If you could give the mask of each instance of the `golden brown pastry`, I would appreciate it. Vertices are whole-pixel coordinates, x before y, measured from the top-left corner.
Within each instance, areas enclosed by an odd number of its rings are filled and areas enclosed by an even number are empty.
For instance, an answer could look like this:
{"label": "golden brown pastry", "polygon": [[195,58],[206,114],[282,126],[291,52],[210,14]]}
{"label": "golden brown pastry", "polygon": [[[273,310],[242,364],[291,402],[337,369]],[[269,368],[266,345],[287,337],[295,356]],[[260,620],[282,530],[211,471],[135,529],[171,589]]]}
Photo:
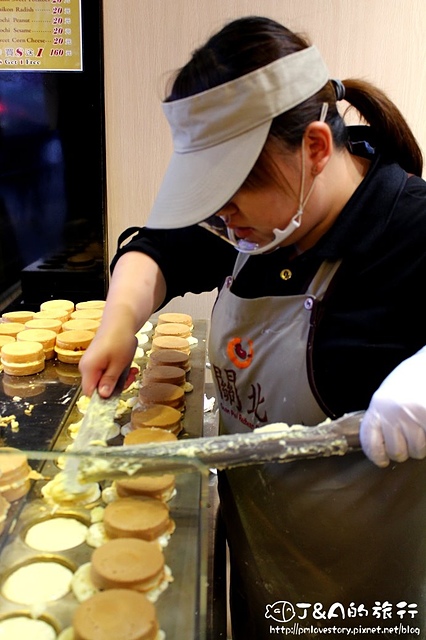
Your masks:
{"label": "golden brown pastry", "polygon": [[42,371],[45,367],[45,355],[43,345],[38,342],[21,342],[15,341],[4,344],[1,348],[1,361],[5,373],[10,375],[19,376],[31,375]]}
{"label": "golden brown pastry", "polygon": [[106,534],[110,538],[136,538],[148,541],[152,541],[166,534],[170,534],[174,531],[175,523],[171,520],[168,507],[162,501],[146,497],[123,497],[112,502],[107,505],[104,512],[103,522]]}
{"label": "golden brown pastry", "polygon": [[19,342],[37,342],[42,344],[46,360],[53,359],[55,355],[54,346],[55,348],[57,334],[55,331],[48,329],[30,329],[26,328],[25,330],[17,334],[16,339]]}
{"label": "golden brown pastry", "polygon": [[73,619],[74,640],[157,640],[159,627],[154,606],[143,594],[127,589],[111,589],[96,594],[83,602],[76,608]]}
{"label": "golden brown pastry", "polygon": [[72,330],[68,331],[64,331],[57,335],[55,350],[59,361],[66,363],[77,364],[95,336],[94,331],[82,330]]}
{"label": "golden brown pastry", "polygon": [[165,562],[163,553],[158,544],[135,538],[120,539],[110,540],[94,550],[91,559],[90,575],[94,586],[101,590],[123,588],[145,593],[159,586],[165,577]]}
{"label": "golden brown pastry", "polygon": [[173,384],[161,382],[153,382],[143,385],[139,390],[139,401],[142,406],[159,405],[163,405],[180,410],[184,410],[185,406],[185,392],[181,387]]}
{"label": "golden brown pastry", "polygon": [[17,500],[27,494],[30,488],[30,479],[29,475],[32,468],[28,465],[27,456],[18,449],[10,447],[0,447],[0,496],[10,502]]}

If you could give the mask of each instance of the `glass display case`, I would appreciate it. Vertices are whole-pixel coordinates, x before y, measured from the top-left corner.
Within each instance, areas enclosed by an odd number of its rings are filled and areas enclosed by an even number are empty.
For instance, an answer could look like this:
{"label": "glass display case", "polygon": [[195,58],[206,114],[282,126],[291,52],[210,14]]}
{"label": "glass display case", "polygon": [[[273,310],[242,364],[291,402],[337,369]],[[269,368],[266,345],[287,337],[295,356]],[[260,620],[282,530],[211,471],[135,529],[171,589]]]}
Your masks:
{"label": "glass display case", "polygon": [[[112,480],[106,479],[100,483],[101,494],[88,504],[68,503],[55,503],[46,498],[43,488],[61,472],[68,454],[66,449],[73,441],[76,426],[83,418],[86,398],[80,394],[78,365],[64,365],[52,359],[41,374],[17,377],[0,374],[1,443],[3,447],[14,447],[27,455],[30,466],[36,475],[27,494],[19,500],[12,501],[4,523],[4,530],[0,537],[0,621],[19,613],[45,622],[54,629],[55,637],[61,638],[71,624],[73,614],[78,604],[76,593],[70,589],[46,602],[38,601],[37,591],[43,592],[41,584],[33,587],[29,601],[14,602],[5,590],[6,581],[18,570],[40,562],[58,565],[74,574],[89,562],[94,549],[87,537],[72,548],[37,550],[28,545],[26,535],[34,524],[60,517],[76,520],[90,529],[107,503]],[[168,640],[202,640],[208,638],[208,586],[210,530],[212,526],[211,499],[211,473],[195,464],[193,471],[176,474],[176,493],[167,504],[176,527],[163,551],[166,564],[173,580],[154,602],[160,626]],[[184,429],[179,438],[191,438],[203,435],[204,394],[207,321],[194,321],[193,340],[190,356],[191,368],[186,378],[194,389],[185,395]],[[127,458],[122,441],[138,389],[137,383],[120,395],[120,408],[115,420],[117,430],[111,434],[108,444]],[[136,361],[143,372],[151,339],[149,335]],[[98,447],[101,458],[103,447]]]}

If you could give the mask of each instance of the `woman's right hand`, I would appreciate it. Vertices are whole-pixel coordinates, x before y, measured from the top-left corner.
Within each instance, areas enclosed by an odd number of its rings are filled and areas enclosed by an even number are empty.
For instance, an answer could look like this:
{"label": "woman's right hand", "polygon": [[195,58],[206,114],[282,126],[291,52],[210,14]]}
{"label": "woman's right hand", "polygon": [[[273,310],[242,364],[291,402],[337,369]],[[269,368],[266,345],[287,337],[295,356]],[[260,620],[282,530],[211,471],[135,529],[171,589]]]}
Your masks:
{"label": "woman's right hand", "polygon": [[110,396],[116,385],[119,377],[132,360],[137,346],[137,340],[133,332],[115,331],[97,334],[78,365],[82,376],[82,390],[83,394],[90,396],[97,387],[99,395],[106,398]]}
{"label": "woman's right hand", "polygon": [[136,333],[156,308],[161,306],[165,296],[166,284],[163,275],[155,261],[145,254],[131,251],[120,257],[116,264],[110,284],[107,299],[100,326],[91,344],[82,358],[79,366],[82,377],[82,392],[90,397],[96,388],[102,397],[109,397],[115,387],[119,377],[132,360],[137,346]]}

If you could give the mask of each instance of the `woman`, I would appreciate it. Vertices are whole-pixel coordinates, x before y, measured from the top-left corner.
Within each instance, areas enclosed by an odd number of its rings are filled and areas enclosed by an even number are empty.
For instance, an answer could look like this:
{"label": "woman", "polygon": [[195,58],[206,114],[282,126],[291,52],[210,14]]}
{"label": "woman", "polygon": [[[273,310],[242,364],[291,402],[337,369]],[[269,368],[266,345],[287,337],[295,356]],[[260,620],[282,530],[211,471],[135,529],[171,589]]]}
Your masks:
{"label": "woman", "polygon": [[[221,414],[222,432],[246,431],[276,421],[310,425],[351,411],[368,409],[361,427],[363,454],[293,463],[257,465],[220,474],[221,507],[231,554],[231,607],[234,640],[295,633],[314,638],[320,631],[338,635],[344,627],[365,635],[401,624],[417,628],[409,633],[423,636],[425,610],[422,597],[426,564],[424,484],[426,473],[426,401],[422,386],[426,362],[426,326],[416,303],[426,277],[426,185],[421,179],[422,156],[413,135],[399,111],[381,91],[360,80],[332,81],[317,49],[271,19],[251,17],[231,22],[201,47],[178,73],[163,107],[174,137],[174,153],[147,224],[116,255],[103,323],[81,364],[84,392],[90,394],[96,386],[107,397],[134,351],[134,334],[152,312],[180,294],[220,289],[212,316],[209,350]],[[337,109],[337,100],[344,98],[358,110],[370,127],[346,127]]]}

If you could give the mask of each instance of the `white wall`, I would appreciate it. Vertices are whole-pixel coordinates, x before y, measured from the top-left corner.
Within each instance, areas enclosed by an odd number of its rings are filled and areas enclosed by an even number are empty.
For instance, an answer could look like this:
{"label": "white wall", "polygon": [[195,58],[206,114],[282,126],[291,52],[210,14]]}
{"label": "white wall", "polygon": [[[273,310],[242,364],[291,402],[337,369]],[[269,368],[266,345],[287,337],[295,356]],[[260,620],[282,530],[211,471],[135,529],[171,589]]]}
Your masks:
{"label": "white wall", "polygon": [[[245,15],[263,15],[276,19],[292,29],[306,34],[320,49],[333,77],[360,77],[375,83],[388,93],[406,117],[422,147],[426,151],[426,128],[424,115],[426,104],[426,3],[421,0],[143,0],[104,0],[104,18],[107,146],[107,194],[109,250],[113,256],[118,235],[127,226],[144,224],[171,153],[171,141],[167,124],[162,113],[160,103],[166,93],[165,86],[172,72],[186,62],[191,51],[202,43],[228,20]],[[214,297],[211,293],[200,296],[190,296],[169,305],[175,310],[187,311],[197,318],[207,317]]]}

